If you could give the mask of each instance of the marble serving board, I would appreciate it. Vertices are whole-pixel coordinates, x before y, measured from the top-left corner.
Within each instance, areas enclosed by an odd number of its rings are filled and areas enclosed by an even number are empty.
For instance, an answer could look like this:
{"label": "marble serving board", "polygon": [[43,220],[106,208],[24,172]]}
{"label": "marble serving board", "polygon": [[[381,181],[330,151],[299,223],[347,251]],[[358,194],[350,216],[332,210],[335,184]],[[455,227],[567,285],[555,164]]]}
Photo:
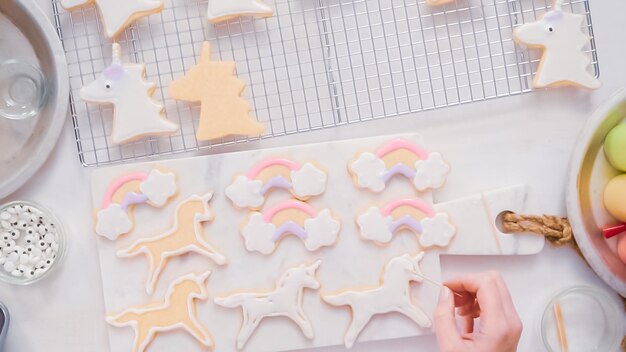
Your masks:
{"label": "marble serving board", "polygon": [[[148,171],[155,167],[176,171],[179,185],[178,196],[161,209],[140,205],[134,209],[135,227],[132,232],[113,241],[94,235],[98,242],[106,312],[114,314],[131,307],[163,299],[168,285],[178,277],[193,272],[198,274],[212,270],[208,283],[209,300],[197,302],[198,318],[212,334],[216,351],[233,351],[242,319],[240,309],[229,309],[214,305],[213,298],[241,290],[271,290],[284,271],[291,267],[321,259],[322,263],[317,276],[322,285],[320,291],[305,290],[304,310],[313,324],[315,335],[313,340],[306,339],[295,324],[286,318],[267,318],[262,322],[245,347],[245,351],[280,351],[341,344],[351,318],[349,309],[329,306],[320,299],[320,292],[335,292],[343,288],[377,286],[384,265],[392,258],[407,252],[414,254],[420,250],[415,234],[409,231],[398,233],[388,246],[383,247],[361,240],[354,217],[373,205],[383,205],[390,200],[418,196],[408,179],[395,177],[381,194],[355,188],[346,167],[358,151],[373,150],[391,139],[400,137],[412,140],[427,148],[419,135],[378,137],[199,157],[186,159],[117,166],[96,170],[92,180],[93,208],[97,210],[107,187],[117,178],[131,172]],[[341,219],[341,229],[337,244],[314,252],[306,251],[301,240],[294,236],[285,237],[272,255],[247,252],[239,231],[240,225],[248,215],[248,211],[236,209],[223,192],[235,175],[245,172],[258,162],[271,157],[287,157],[299,162],[315,161],[329,171],[326,193],[308,200],[315,209],[328,207]],[[424,274],[434,280],[441,280],[440,254],[459,255],[531,254],[539,252],[543,246],[543,237],[522,234],[516,235],[502,234],[496,225],[496,217],[503,211],[536,212],[540,210],[525,186],[517,186],[474,195],[459,195],[458,199],[434,205],[437,210],[448,212],[458,232],[448,248],[427,251],[420,265]],[[202,194],[214,190],[211,206],[216,219],[204,225],[205,238],[228,258],[228,264],[221,268],[205,257],[195,254],[173,259],[162,274],[153,297],[148,296],[145,291],[147,264],[145,257],[121,258],[116,256],[116,250],[126,247],[140,238],[155,236],[171,226],[176,203],[192,194]],[[391,339],[432,333],[432,329],[422,329],[399,313],[375,317],[359,336],[358,341]],[[149,351],[202,351],[202,346],[184,331],[160,333],[149,347]],[[430,282],[413,285],[412,294],[430,317],[436,305],[439,288]],[[133,329],[112,327],[109,331],[111,352],[131,351],[134,337]],[[455,172],[455,165],[476,162],[470,153],[452,153],[460,157],[445,157]],[[266,200],[264,209],[290,198],[290,193],[276,189]],[[427,202],[433,202],[432,193],[419,194]]]}

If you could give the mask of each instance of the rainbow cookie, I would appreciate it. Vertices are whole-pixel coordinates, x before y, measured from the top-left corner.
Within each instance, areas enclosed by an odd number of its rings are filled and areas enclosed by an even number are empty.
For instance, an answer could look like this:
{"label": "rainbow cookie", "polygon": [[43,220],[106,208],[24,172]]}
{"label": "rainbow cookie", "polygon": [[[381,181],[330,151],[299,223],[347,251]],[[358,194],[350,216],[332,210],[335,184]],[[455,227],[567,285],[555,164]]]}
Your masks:
{"label": "rainbow cookie", "polygon": [[381,208],[375,207],[371,207],[357,218],[357,223],[360,229],[361,236],[365,239],[373,241],[379,244],[385,244],[391,241],[393,234],[404,228],[411,230],[420,235],[418,240],[422,247],[441,246],[447,246],[456,232],[455,227],[450,223],[448,214],[444,213],[436,213],[432,207],[420,199],[416,198],[410,199],[402,199],[390,202]]}
{"label": "rainbow cookie", "polygon": [[174,281],[169,287],[164,301],[154,302],[139,307],[131,308],[115,316],[107,316],[106,321],[111,325],[117,327],[131,326],[135,331],[135,338],[133,346],[133,352],[143,352],[157,335],[161,332],[166,332],[181,329],[187,332],[207,348],[212,348],[214,344],[209,331],[197,319],[196,300],[206,300],[208,296],[206,281],[211,272],[207,272],[201,275],[189,274]]}
{"label": "rainbow cookie", "polygon": [[250,251],[257,251],[263,254],[269,254],[273,252],[284,235],[292,234],[302,239],[308,251],[314,251],[324,246],[333,245],[337,240],[340,228],[340,223],[327,208],[318,212],[306,203],[294,200],[290,200],[277,205],[264,213],[258,212],[253,212],[241,228],[241,233],[245,241],[246,248]]}
{"label": "rainbow cookie", "polygon": [[219,265],[223,265],[227,262],[226,257],[213,248],[204,238],[202,223],[212,220],[213,215],[208,204],[213,194],[210,192],[202,196],[193,195],[179,203],[176,209],[176,215],[174,223],[170,229],[155,236],[140,239],[130,246],[117,252],[118,256],[124,258],[133,257],[144,253],[148,262],[148,278],[146,284],[146,290],[148,294],[152,294],[160,276],[171,258],[177,257],[193,252],[204,256],[212,260]]}
{"label": "rainbow cookie", "polygon": [[425,254],[421,252],[413,257],[407,254],[394,258],[384,267],[379,284],[373,288],[362,290],[345,290],[336,294],[322,294],[322,299],[327,303],[334,306],[350,306],[352,315],[352,320],[344,338],[345,347],[351,348],[355,342],[360,333],[375,315],[396,312],[404,315],[423,328],[431,327],[431,320],[418,303],[413,301],[410,292],[410,282],[421,282],[425,279],[418,264]]}
{"label": "rainbow cookie", "polygon": [[273,189],[280,188],[288,190],[292,193],[292,195],[300,200],[306,200],[310,197],[322,194],[326,188],[327,176],[325,172],[310,162],[300,164],[291,160],[278,158],[265,160],[257,164],[244,175],[240,175],[235,178],[232,184],[227,187],[225,191],[226,196],[239,208],[249,208],[255,210],[259,209],[264,203],[266,194]]}
{"label": "rainbow cookie", "polygon": [[103,199],[101,208],[96,214],[96,225],[95,232],[99,235],[115,241],[119,236],[131,231],[133,227],[132,210],[135,205],[146,203],[155,207],[163,207],[177,192],[176,174],[169,172],[162,172],[157,169],[153,169],[149,173],[143,172],[139,172],[126,175],[119,178],[112,183],[106,191]]}
{"label": "rainbow cookie", "polygon": [[229,308],[242,307],[243,324],[237,337],[237,348],[242,349],[263,319],[267,317],[287,317],[297,324],[306,338],[314,339],[314,331],[311,323],[303,309],[303,292],[305,288],[316,290],[322,286],[316,277],[316,273],[322,261],[318,260],[309,266],[303,264],[288,270],[282,275],[272,291],[268,292],[258,291],[239,293],[214,300],[215,304]]}
{"label": "rainbow cookie", "polygon": [[350,163],[348,168],[353,177],[355,185],[360,188],[366,188],[378,193],[384,190],[387,184],[395,175],[400,174],[412,180],[413,184],[418,191],[439,188],[443,185],[451,167],[445,162],[440,154],[436,152],[429,152],[406,140],[396,139],[378,148],[374,153],[368,152],[360,153],[355,160]]}

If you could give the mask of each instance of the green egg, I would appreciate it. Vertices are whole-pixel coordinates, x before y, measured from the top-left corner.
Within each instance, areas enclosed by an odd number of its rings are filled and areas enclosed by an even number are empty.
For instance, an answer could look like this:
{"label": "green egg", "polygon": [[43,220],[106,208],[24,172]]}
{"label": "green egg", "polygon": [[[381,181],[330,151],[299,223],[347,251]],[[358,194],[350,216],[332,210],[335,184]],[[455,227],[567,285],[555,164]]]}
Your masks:
{"label": "green egg", "polygon": [[604,145],[605,155],[612,166],[616,169],[620,171],[626,172],[626,124],[620,124],[614,128],[607,134]]}

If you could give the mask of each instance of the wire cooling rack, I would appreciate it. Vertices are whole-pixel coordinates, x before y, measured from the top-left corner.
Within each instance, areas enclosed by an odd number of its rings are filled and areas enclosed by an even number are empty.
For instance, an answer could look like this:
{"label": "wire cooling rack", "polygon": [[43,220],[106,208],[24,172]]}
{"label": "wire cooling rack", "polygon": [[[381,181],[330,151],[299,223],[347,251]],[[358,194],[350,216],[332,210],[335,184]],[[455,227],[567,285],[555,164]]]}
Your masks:
{"label": "wire cooling rack", "polygon": [[[551,0],[458,0],[444,6],[430,7],[422,0],[274,0],[275,16],[265,19],[242,18],[215,25],[206,20],[207,0],[168,0],[162,13],[143,18],[130,26],[117,40],[122,46],[125,60],[145,63],[148,80],[158,84],[154,97],[163,103],[167,117],[181,125],[179,134],[169,137],[149,137],[129,144],[115,145],[110,141],[112,106],[87,104],[79,99],[78,90],[85,84],[94,80],[110,62],[111,42],[102,35],[102,23],[93,4],[69,13],[62,8],[57,0],[52,0],[56,27],[67,54],[72,91],[71,109],[80,161],[87,167],[160,155],[204,149],[216,145],[250,141],[243,137],[226,138],[209,142],[196,142],[195,131],[199,116],[199,105],[173,100],[167,92],[170,81],[181,77],[196,62],[202,41],[208,40],[212,44],[214,60],[235,60],[238,77],[248,84],[243,96],[252,104],[252,114],[267,127],[261,138],[267,138],[478,101],[528,92],[540,58],[539,53],[522,50],[512,42],[512,29],[517,25],[534,20],[549,8]],[[585,15],[584,29],[592,39],[586,49],[592,56],[592,70],[599,75],[596,52],[588,0],[573,0],[564,4],[564,10]]]}

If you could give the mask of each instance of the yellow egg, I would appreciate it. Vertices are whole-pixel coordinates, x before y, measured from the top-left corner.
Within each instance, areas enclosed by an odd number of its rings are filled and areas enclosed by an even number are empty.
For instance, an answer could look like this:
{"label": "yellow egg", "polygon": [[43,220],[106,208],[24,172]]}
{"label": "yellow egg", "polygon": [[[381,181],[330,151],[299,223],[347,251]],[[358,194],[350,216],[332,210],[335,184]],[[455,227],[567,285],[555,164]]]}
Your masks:
{"label": "yellow egg", "polygon": [[604,192],[604,204],[609,213],[617,219],[623,222],[626,222],[626,174],[617,176],[610,181],[607,185]]}

